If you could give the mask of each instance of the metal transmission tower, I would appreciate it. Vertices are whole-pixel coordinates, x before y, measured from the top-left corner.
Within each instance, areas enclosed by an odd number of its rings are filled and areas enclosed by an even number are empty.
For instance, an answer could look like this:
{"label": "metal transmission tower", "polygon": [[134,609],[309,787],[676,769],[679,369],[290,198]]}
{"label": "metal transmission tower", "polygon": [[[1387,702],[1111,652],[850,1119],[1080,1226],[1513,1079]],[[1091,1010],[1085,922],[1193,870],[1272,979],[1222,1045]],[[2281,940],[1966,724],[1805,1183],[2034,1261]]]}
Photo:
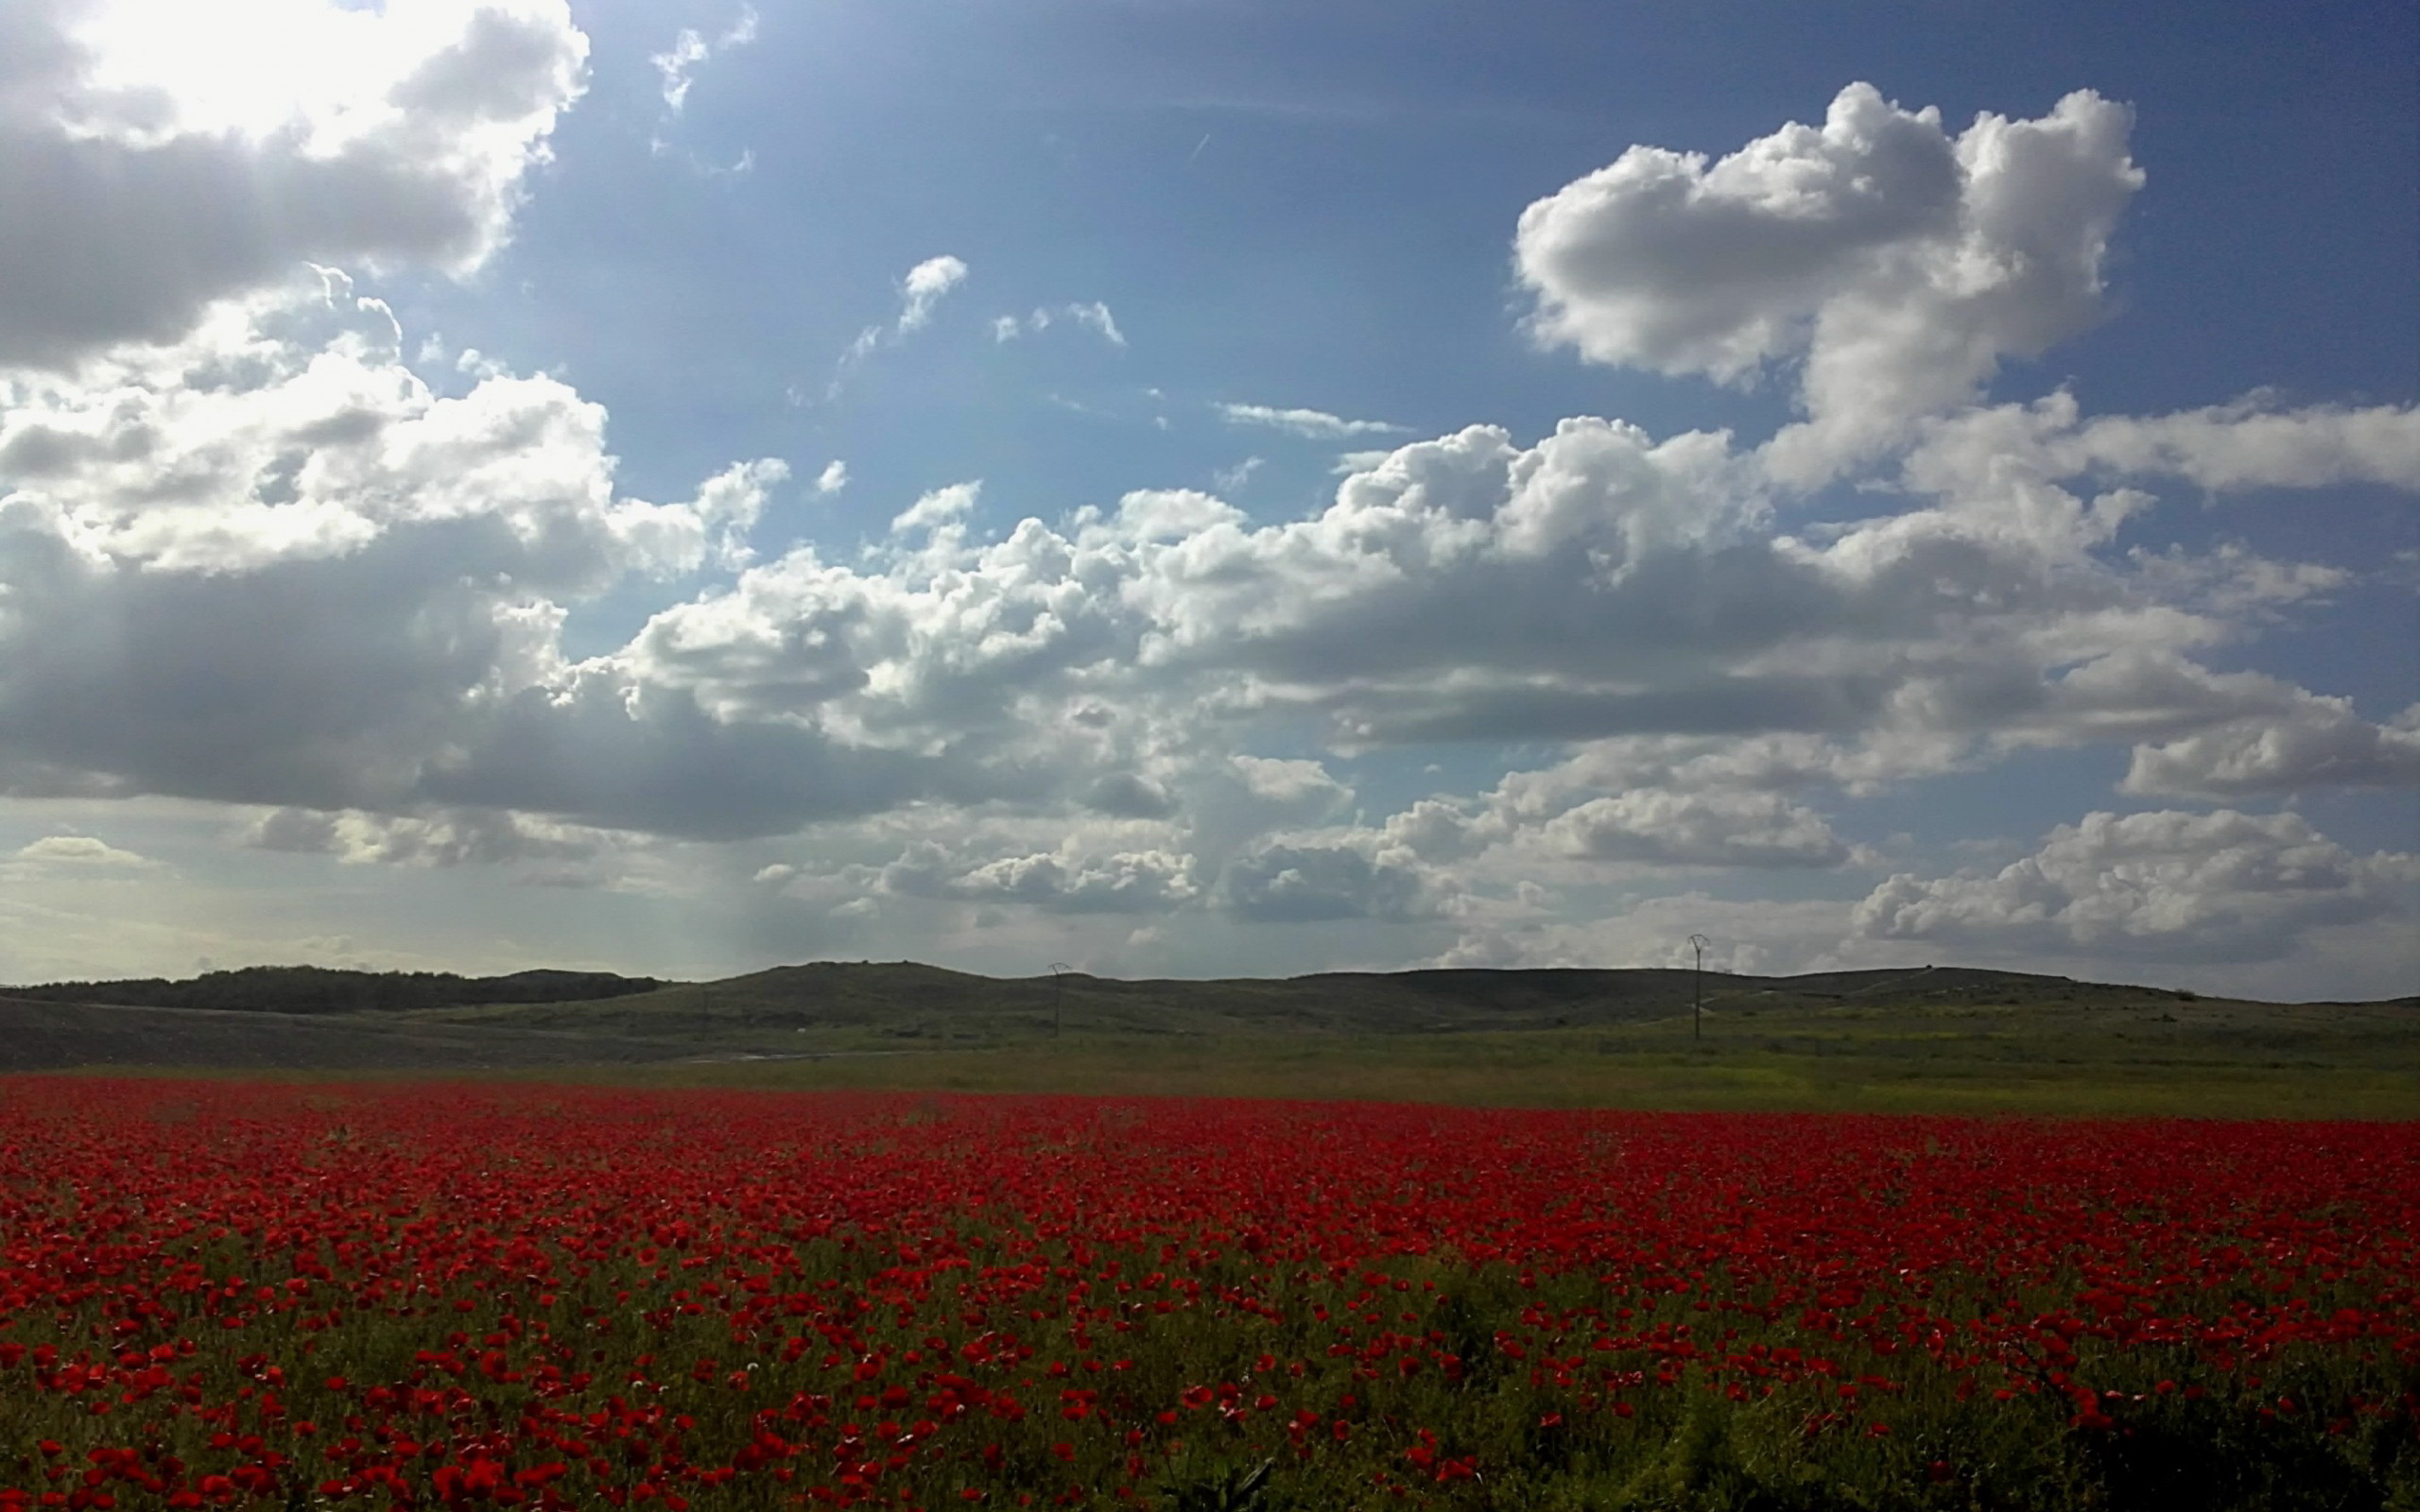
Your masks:
{"label": "metal transmission tower", "polygon": [[1703,1010],[1703,962],[1704,950],[1713,942],[1702,934],[1693,934],[1687,938],[1695,955],[1693,981],[1693,1039],[1703,1039],[1702,1014]]}
{"label": "metal transmission tower", "polygon": [[1048,969],[1053,974],[1053,1039],[1058,1038],[1062,1031],[1064,982],[1066,975],[1076,970],[1065,962],[1052,962]]}

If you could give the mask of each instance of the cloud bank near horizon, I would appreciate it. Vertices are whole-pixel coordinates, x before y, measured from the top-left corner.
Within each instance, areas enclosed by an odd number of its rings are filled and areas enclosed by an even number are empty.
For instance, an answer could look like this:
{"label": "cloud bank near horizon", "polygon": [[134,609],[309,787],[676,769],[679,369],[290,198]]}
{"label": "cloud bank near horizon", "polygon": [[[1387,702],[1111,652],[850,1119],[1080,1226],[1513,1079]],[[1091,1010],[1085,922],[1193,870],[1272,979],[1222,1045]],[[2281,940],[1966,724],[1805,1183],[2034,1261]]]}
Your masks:
{"label": "cloud bank near horizon", "polygon": [[[2357,935],[2370,953],[2410,909],[2420,856],[2349,847],[2281,803],[2299,794],[2420,784],[2420,705],[2374,717],[2281,677],[2231,667],[2233,651],[2346,590],[2346,570],[2222,548],[2145,547],[2160,513],[2192,501],[2354,483],[2420,492],[2420,411],[2240,400],[2172,415],[2088,414],[2067,391],[1995,403],[1993,375],[2103,319],[2109,238],[2145,176],[2129,156],[2127,109],[2084,91],[2031,120],[1982,115],[1961,133],[1852,84],[1816,127],[1789,125],[1718,160],[1642,145],[1531,205],[1509,232],[1535,339],[1598,363],[1726,383],[1788,383],[1801,416],[1762,439],[1578,415],[1533,438],[1478,422],[1430,437],[1308,409],[1225,404],[1222,420],[1320,440],[1391,437],[1301,518],[1262,520],[1212,492],[1169,487],[1009,518],[971,478],[897,505],[890,530],[854,555],[816,541],[769,551],[755,528],[784,490],[838,493],[842,464],[798,483],[783,457],[734,457],[667,503],[622,488],[604,408],[563,379],[494,370],[443,394],[406,361],[406,332],[360,281],[399,266],[462,274],[493,253],[556,120],[583,89],[586,43],[559,3],[433,5],[312,14],[371,86],[348,108],[298,78],[274,129],[226,125],[171,77],[144,77],[85,8],[50,0],[17,13],[0,92],[0,200],[48,207],[0,251],[0,790],[26,801],[179,800],[224,810],[234,846],[365,866],[513,868],[536,882],[718,889],[802,942],[921,937],[1067,916],[1115,921],[1144,945],[1189,929],[1229,942],[1328,925],[1348,950],[1512,965],[1640,955],[1656,904],[1606,902],[1774,875],[1839,877],[1832,904],[1725,902],[1772,967],[1899,959],[1950,946],[1988,960],[2284,961]],[[2177,805],[2081,816],[1998,870],[1911,871],[1841,817],[1856,803],[2048,752],[2112,752],[2123,775],[2083,801]],[[1492,760],[1491,778],[1380,801],[1340,773],[1357,760]],[[937,256],[907,274],[885,342],[925,328],[968,265]],[[619,644],[575,655],[566,620],[633,591],[657,602]],[[1846,480],[1864,513],[1819,523],[1808,503]]]}

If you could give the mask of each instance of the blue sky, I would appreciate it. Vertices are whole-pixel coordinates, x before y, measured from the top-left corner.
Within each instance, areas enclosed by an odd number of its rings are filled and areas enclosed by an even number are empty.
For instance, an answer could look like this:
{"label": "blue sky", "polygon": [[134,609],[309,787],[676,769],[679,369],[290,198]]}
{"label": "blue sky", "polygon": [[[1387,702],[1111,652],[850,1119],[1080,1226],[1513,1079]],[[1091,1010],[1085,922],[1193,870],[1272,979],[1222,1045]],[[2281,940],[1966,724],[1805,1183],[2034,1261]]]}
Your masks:
{"label": "blue sky", "polygon": [[283,960],[495,970],[551,963],[702,975],[821,955],[911,957],[1019,974],[1061,959],[1119,973],[1239,974],[1426,963],[1653,965],[1700,931],[1740,971],[1953,959],[2297,998],[2411,991],[2420,781],[2420,121],[2409,10],[2377,6],[2180,6],[2154,24],[2079,7],[1112,3],[683,5],[260,0],[199,36],[151,0],[38,0],[1,37],[0,210],[40,230],[0,256],[0,981]]}

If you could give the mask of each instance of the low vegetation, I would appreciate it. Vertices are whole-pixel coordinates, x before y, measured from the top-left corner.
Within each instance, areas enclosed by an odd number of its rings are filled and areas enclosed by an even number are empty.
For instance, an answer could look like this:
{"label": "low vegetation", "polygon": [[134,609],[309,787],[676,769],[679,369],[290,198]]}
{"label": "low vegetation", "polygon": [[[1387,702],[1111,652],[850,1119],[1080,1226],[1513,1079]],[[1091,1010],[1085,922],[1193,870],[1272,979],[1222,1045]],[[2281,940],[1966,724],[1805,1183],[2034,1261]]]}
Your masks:
{"label": "low vegetation", "polygon": [[1370,1105],[462,1087],[287,1086],[0,1077],[0,1507],[665,1508],[1054,1506],[1237,1512],[1613,1512],[1616,1509],[2385,1509],[2420,1503],[2420,1125],[1534,1111]]}
{"label": "low vegetation", "polygon": [[1433,971],[1329,974],[1284,981],[1127,982],[1072,974],[1003,981],[918,966],[821,963],[712,983],[662,984],[600,999],[456,1003],[418,1008],[299,1014],[100,1006],[0,998],[0,1070],[154,1067],[302,1074],[458,1072],[700,1086],[1292,1097],[1567,1107],[2420,1118],[2420,1003],[2275,1005],[2015,973],[1943,968],[1785,978],[1704,977],[1683,971]]}

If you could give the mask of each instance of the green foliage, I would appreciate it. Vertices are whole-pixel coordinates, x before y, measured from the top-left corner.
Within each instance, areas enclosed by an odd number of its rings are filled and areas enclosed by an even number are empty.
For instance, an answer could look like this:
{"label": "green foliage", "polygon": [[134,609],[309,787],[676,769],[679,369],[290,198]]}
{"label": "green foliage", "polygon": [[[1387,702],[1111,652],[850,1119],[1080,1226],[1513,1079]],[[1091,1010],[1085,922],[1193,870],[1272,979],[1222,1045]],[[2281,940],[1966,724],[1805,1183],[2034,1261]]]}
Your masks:
{"label": "green foliage", "polygon": [[1278,1464],[1272,1457],[1251,1467],[1232,1467],[1197,1477],[1172,1481],[1164,1494],[1166,1512],[1268,1512],[1272,1473]]}

